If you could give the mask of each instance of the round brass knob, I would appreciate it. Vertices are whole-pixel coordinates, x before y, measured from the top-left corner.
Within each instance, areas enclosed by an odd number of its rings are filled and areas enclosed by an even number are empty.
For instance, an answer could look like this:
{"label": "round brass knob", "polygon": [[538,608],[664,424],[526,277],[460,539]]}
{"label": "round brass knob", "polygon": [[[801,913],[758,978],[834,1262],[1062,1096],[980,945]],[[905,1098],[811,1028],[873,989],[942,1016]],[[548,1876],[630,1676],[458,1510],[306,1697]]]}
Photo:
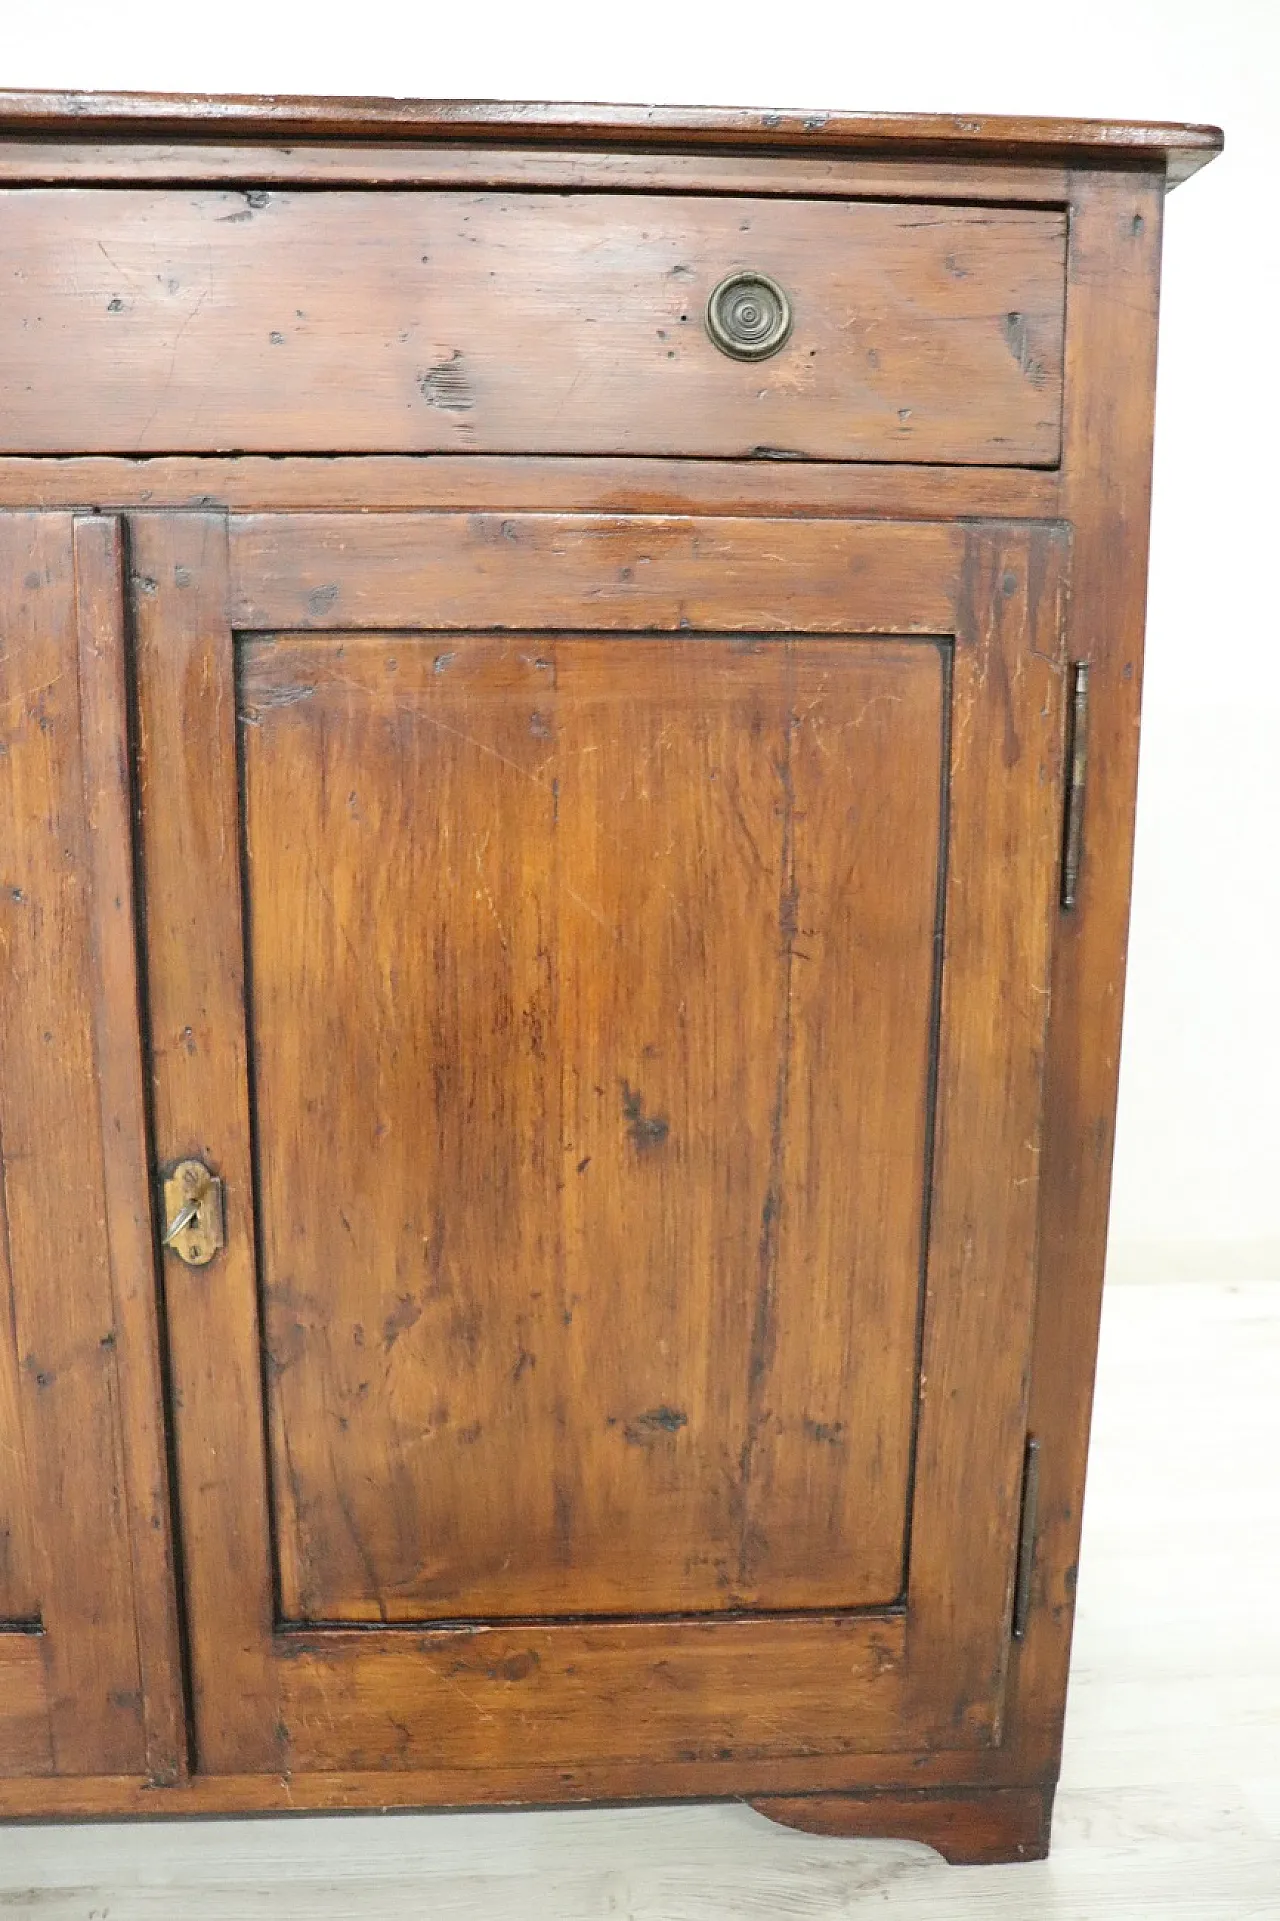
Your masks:
{"label": "round brass knob", "polygon": [[792,305],[783,289],[769,276],[754,270],[737,272],[724,278],[711,293],[706,310],[706,327],[712,341],[725,355],[742,360],[762,360],[777,352],[784,345],[792,330]]}

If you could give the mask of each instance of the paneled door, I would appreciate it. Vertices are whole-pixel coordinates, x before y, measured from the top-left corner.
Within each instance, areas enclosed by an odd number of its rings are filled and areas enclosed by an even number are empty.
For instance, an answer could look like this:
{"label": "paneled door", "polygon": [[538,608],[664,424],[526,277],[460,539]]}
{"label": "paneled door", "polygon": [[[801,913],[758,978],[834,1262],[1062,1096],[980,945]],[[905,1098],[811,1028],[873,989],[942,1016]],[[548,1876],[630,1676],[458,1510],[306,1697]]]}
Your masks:
{"label": "paneled door", "polygon": [[142,860],[156,1143],[164,1171],[199,1161],[208,1171],[206,1262],[187,1265],[181,1228],[164,1266],[198,1757],[212,1771],[414,1769],[427,1799],[503,1798],[591,1782],[709,1792],[788,1758],[831,1784],[833,1759],[876,1751],[988,1747],[999,1735],[1017,1541],[1035,1245],[1042,1064],[1062,812],[1064,538],[1053,526],[447,513],[136,515],[131,526]]}

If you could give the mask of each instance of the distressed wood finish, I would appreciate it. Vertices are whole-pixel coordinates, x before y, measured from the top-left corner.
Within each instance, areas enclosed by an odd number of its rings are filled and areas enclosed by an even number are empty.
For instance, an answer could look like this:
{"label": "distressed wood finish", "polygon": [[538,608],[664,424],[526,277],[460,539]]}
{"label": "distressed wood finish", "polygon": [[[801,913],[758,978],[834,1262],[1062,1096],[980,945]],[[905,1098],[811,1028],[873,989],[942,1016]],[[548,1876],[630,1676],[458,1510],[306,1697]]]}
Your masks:
{"label": "distressed wood finish", "polygon": [[[285,1617],[371,1620],[884,1605],[899,1595],[907,1506],[938,882],[947,661],[940,647],[762,640],[399,635],[253,640],[239,650],[248,949],[276,1512]],[[934,772],[886,807],[901,759]],[[849,1383],[850,1355],[871,1349],[880,1364]],[[316,1120],[338,1107],[347,1119],[340,1136]]]}
{"label": "distressed wood finish", "polygon": [[[999,1720],[1030,1309],[1040,1068],[1060,793],[1062,541],[1053,530],[440,516],[233,520],[227,585],[170,552],[172,521],[145,516],[137,534],[142,820],[149,897],[176,902],[194,849],[202,850],[201,922],[232,932],[195,943],[149,920],[158,1148],[166,1163],[203,1147],[238,1198],[218,1290],[169,1263],[180,1466],[197,1681],[197,1741],[206,1766],[241,1767],[283,1739],[293,1767],[418,1766],[480,1715],[508,1750],[551,1672],[585,1677],[572,1712],[531,1722],[564,1766],[650,1754],[642,1727],[605,1728],[605,1644],[570,1614],[896,1603],[907,1530],[906,1651],[851,1697],[823,1752],[989,1744]],[[651,1679],[690,1653],[690,1752],[732,1763],[760,1747],[715,1717],[775,1637],[783,1665],[794,1627],[759,1616],[757,1652],[730,1620],[658,1628]],[[252,1534],[271,1470],[262,1452],[247,1151],[256,1142],[282,1606],[312,1617],[416,1622],[416,1650],[388,1633],[298,1640],[269,1621],[269,1536]],[[905,1513],[930,1053],[936,1018],[940,1125],[923,1321],[940,1384],[923,1395],[915,1501]],[[868,841],[854,775],[816,771],[867,727],[931,769],[924,794],[891,803],[882,772]],[[475,1666],[480,1708],[465,1708],[435,1615],[488,1619],[506,1613],[567,1618],[518,1632]],[[840,1636],[883,1633],[885,1621],[813,1617],[814,1673],[840,1663]],[[226,746],[238,629],[244,741],[242,793]],[[863,1344],[886,1375],[870,1400],[839,1382]],[[944,996],[932,1015],[933,896],[944,885]],[[524,642],[467,638],[502,607],[521,607]],[[317,1115],[341,1102],[350,1117],[336,1158],[314,1135]],[[239,1659],[256,1663],[258,1686],[227,1697],[213,1681]],[[834,1333],[829,1376],[806,1337],[815,1303]],[[247,999],[255,1044],[223,1045],[232,1009]],[[815,1293],[837,1247],[854,1292]],[[181,1116],[197,1089],[229,1145]],[[641,916],[637,955],[613,951],[629,914]],[[679,590],[696,559],[710,567],[697,599]],[[750,645],[695,637],[729,625],[754,635]],[[1019,1186],[1021,1208],[991,1205],[995,1182]],[[898,1003],[873,984],[884,966],[900,974]],[[643,1665],[640,1628],[610,1629]],[[808,627],[843,640],[766,640]],[[888,1504],[879,1538],[855,1518]],[[401,841],[412,794],[419,854]],[[941,805],[953,820],[939,880]]]}
{"label": "distressed wood finish", "polygon": [[[969,534],[957,612],[958,644],[953,705],[947,875],[935,1111],[936,1136],[920,1358],[918,1439],[910,1585],[922,1627],[918,1639],[921,1679],[945,1668],[961,1715],[1000,1731],[1017,1528],[1006,1530],[1004,1553],[995,1548],[990,1521],[1018,1503],[1030,1354],[1013,1339],[997,1353],[1003,1335],[1029,1322],[1035,1300],[1037,1217],[1043,1118],[1042,1093],[1061,811],[1065,540],[975,528]],[[1007,886],[996,885],[986,863],[1004,867]],[[982,1637],[958,1630],[979,1619],[986,1625]],[[979,763],[967,780],[956,777],[965,762]]]}
{"label": "distressed wood finish", "polygon": [[[0,278],[0,447],[9,452],[175,452],[192,449],[601,453],[741,457],[765,448],[793,457],[1053,465],[1059,449],[1065,220],[1059,211],[630,195],[364,194],[0,189],[5,271]],[[790,340],[767,362],[734,362],[716,349],[702,324],[708,296],[729,272],[759,267],[786,287],[796,318]]]}
{"label": "distressed wood finish", "polygon": [[[0,674],[4,690],[0,1190],[0,1811],[22,1816],[732,1796],[815,1832],[923,1838],[956,1861],[1043,1854],[1061,1736],[1106,1211],[1133,805],[1162,196],[1221,145],[1215,130],[1067,122],[675,110],[0,95]],[[714,279],[753,264],[784,280],[797,308],[789,347],[752,368],[719,356],[700,319]],[[158,1253],[152,1178],[192,1154],[226,1181],[227,1246],[201,1271]],[[1057,905],[1065,669],[1088,662],[1093,709],[1083,870],[1075,906]],[[1041,1498],[1025,1636],[1010,1635],[1026,1435],[1040,1442]]]}
{"label": "distressed wood finish", "polygon": [[[132,524],[132,600],[137,672],[139,803],[149,827],[141,843],[156,1152],[162,1164],[195,1157],[215,1164],[226,1185],[226,1247],[212,1276],[165,1261],[173,1406],[200,1409],[201,1419],[173,1424],[187,1558],[200,1541],[218,1542],[217,1553],[202,1557],[188,1622],[201,1765],[271,1766],[281,1754],[274,1724],[235,1734],[246,1701],[270,1698],[265,1645],[274,1617],[266,1485],[243,1427],[244,1410],[259,1403],[262,1364],[254,1270],[252,1203],[253,1164],[249,1139],[235,783],[235,687],[230,639],[225,519],[217,515],[139,515]],[[154,805],[157,760],[164,765],[163,804]]]}
{"label": "distressed wood finish", "polygon": [[904,168],[900,162],[858,158],[813,158],[793,153],[696,152],[419,145],[301,143],[291,146],[156,144],[27,141],[0,134],[0,181],[11,184],[212,183],[259,187],[288,185],[442,187],[733,193],[769,196],[1066,205],[1068,172],[1060,165],[1001,166],[935,160]]}
{"label": "distressed wood finish", "polygon": [[[1067,502],[1075,527],[1069,645],[1072,658],[1089,662],[1091,736],[1082,866],[1076,910],[1060,917],[1055,953],[1045,1094],[1046,1124],[1040,1230],[1040,1282],[1035,1370],[1027,1419],[1041,1437],[1040,1533],[1029,1631],[1016,1648],[1009,1715],[1029,1771],[1053,1767],[1060,1752],[1078,1561],[1093,1375],[1104,1270],[1128,923],[1142,674],[1162,201],[1157,183],[1120,176],[1080,179],[1073,227],[1072,344],[1069,368]],[[1069,1352],[1089,1359],[1078,1378],[1061,1364]],[[1114,383],[1099,381],[1098,367],[1110,368]]]}
{"label": "distressed wood finish", "polygon": [[[671,1755],[727,1786],[742,1767],[803,1751],[838,1763],[858,1752],[888,1753],[948,1737],[945,1722],[925,1729],[903,1715],[907,1633],[904,1619],[816,1616],[482,1628],[414,1634],[364,1633],[279,1641],[278,1708],[286,1769],[362,1768],[391,1773],[428,1762],[455,1773],[464,1800],[471,1799],[471,1782],[519,1783],[529,1770],[658,1766]],[[505,1798],[521,1798],[514,1784]]]}
{"label": "distressed wood finish", "polygon": [[510,141],[650,148],[730,146],[783,155],[802,147],[929,158],[1074,159],[1082,166],[1149,162],[1175,183],[1212,159],[1222,146],[1221,130],[1208,126],[1017,116],[847,112],[594,104],[100,94],[0,92],[0,132],[136,137],[189,141],[214,136],[226,141],[348,139],[479,144]]}
{"label": "distressed wood finish", "polygon": [[[1016,1785],[1017,1768],[1000,1749],[903,1749],[806,1753],[798,1741],[789,1756],[741,1756],[730,1765],[682,1747],[683,1757],[556,1764],[541,1758],[509,1768],[477,1771],[474,1767],[283,1767],[275,1773],[196,1772],[181,1786],[157,1787],[143,1776],[5,1777],[3,1807],[7,1818],[89,1819],[356,1810],[448,1810],[594,1803],[743,1799],[853,1793],[897,1799],[933,1785],[965,1795],[999,1791],[1002,1785]],[[294,1683],[313,1713],[323,1711],[325,1695]],[[380,1711],[377,1732],[385,1743],[390,1723]],[[354,1698],[347,1676],[346,1700]],[[1036,1785],[1051,1794],[1052,1783]]]}
{"label": "distressed wood finish", "polygon": [[154,1783],[170,1783],[185,1775],[187,1760],[171,1539],[162,1371],[157,1313],[155,1229],[150,1202],[150,1145],[139,1029],[142,1016],[137,960],[132,835],[130,687],[125,628],[124,533],[118,518],[80,516],[73,525],[77,623],[77,653],[87,865],[91,889],[94,1044],[104,1168],[103,1211],[116,1317],[113,1341],[117,1362],[147,1769]]}
{"label": "distressed wood finish", "polygon": [[[7,1336],[19,1367],[15,1410],[6,1414],[6,1438],[18,1431],[30,1514],[13,1596],[38,1635],[0,1628],[0,1765],[8,1772],[116,1773],[147,1768],[129,1519],[130,1484],[118,1343],[124,1329],[113,1279],[114,1235],[124,1227],[113,1207],[116,1142],[101,1124],[107,1111],[132,1118],[102,1074],[103,979],[96,969],[101,912],[94,885],[91,794],[102,750],[121,751],[97,726],[94,692],[81,708],[78,662],[98,644],[119,642],[121,605],[119,577],[102,545],[82,539],[70,515],[0,515],[0,697],[4,731],[0,775],[0,844],[5,848],[0,930],[6,991],[0,997],[0,1145],[3,1153]],[[139,1034],[136,1000],[110,1015],[138,1066]],[[147,1213],[147,1189],[134,1183],[131,1202]]]}
{"label": "distressed wood finish", "polygon": [[[40,1921],[84,1921],[89,1910],[225,1921],[233,1885],[238,1921],[264,1921],[348,1921],[354,1911],[396,1921],[443,1913],[458,1921],[493,1921],[494,1909],[535,1921],[599,1921],[610,1899],[642,1921],[701,1921],[762,1921],[762,1916],[831,1921],[833,1908],[964,1921],[1023,1921],[1055,1905],[1090,1921],[1146,1913],[1188,1921],[1223,1921],[1274,1907],[1279,1813],[1270,1783],[1280,1730],[1261,1706],[1280,1685],[1280,1649],[1273,1637],[1277,1542],[1242,1538],[1230,1592],[1213,1592],[1233,1511],[1268,1512],[1280,1439],[1280,1292],[1273,1283],[1175,1281],[1107,1290],[1081,1592],[1083,1606],[1063,1786],[1056,1799],[1051,1863],[953,1874],[936,1853],[802,1837],[736,1806],[494,1811],[472,1821],[243,1821],[211,1828],[196,1817],[237,1791],[244,1806],[372,1803],[381,1781],[402,1798],[405,1776],[194,1781],[183,1793],[149,1797],[130,1783],[109,1784],[121,1804],[193,1819],[59,1831],[46,1822],[7,1831],[0,1849],[0,1884],[20,1909],[38,1885]],[[1208,1651],[1200,1611],[1167,1606],[1192,1569],[1206,1599],[1229,1612]],[[30,1781],[17,1790],[30,1810],[40,1795],[107,1801],[106,1783]],[[905,1799],[911,1840],[924,1836],[917,1794]],[[867,1818],[892,1822],[896,1797],[879,1795]],[[1135,1656],[1134,1612],[1143,1616],[1143,1654]],[[139,1861],[150,1880],[139,1893]]]}
{"label": "distressed wood finish", "polygon": [[230,524],[232,581],[229,620],[238,631],[422,628],[443,631],[482,627],[526,631],[555,628],[573,608],[575,625],[633,631],[840,632],[949,633],[954,619],[954,581],[965,539],[958,527],[624,515],[475,514],[237,515]]}
{"label": "distressed wood finish", "polygon": [[621,474],[616,460],[563,457],[495,457],[456,455],[313,457],[285,460],[257,457],[28,458],[0,455],[0,505],[72,507],[95,501],[109,508],[148,508],[159,502],[181,509],[234,508],[246,512],[339,510],[359,505],[381,512],[400,509],[543,510],[732,516],[759,513],[797,518],[868,516],[933,521],[952,517],[1057,519],[1061,477],[1058,471],[787,462],[763,460],[748,463],[630,459]]}
{"label": "distressed wood finish", "polygon": [[1048,1853],[1053,1789],[994,1789],[979,1792],[858,1795],[822,1794],[805,1797],[762,1797],[750,1804],[775,1821],[813,1834],[902,1838],[925,1842],[954,1864],[969,1865],[1043,1859]]}
{"label": "distressed wood finish", "polygon": [[[34,1510],[21,1407],[21,1373],[16,1326],[9,1311],[0,1314],[0,1462],[4,1463],[0,1484],[0,1625],[34,1625],[40,1617],[39,1591],[34,1534]],[[8,1271],[7,1232],[0,1217],[0,1261],[4,1278],[3,1299],[7,1310],[13,1282]]]}

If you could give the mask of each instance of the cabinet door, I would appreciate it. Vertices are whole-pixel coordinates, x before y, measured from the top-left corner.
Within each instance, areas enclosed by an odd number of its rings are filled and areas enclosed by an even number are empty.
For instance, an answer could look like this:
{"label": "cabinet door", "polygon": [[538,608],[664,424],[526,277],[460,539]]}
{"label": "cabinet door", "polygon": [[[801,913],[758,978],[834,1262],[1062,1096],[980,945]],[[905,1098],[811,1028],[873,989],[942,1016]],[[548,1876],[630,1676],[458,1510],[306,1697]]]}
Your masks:
{"label": "cabinet door", "polygon": [[155,1323],[156,1260],[149,1207],[127,781],[121,526],[109,519],[56,513],[0,514],[0,1279],[0,1776],[113,1774],[172,1779],[184,1762]]}
{"label": "cabinet door", "polygon": [[427,1801],[622,1787],[731,1792],[787,1757],[826,1781],[842,1755],[988,1745],[998,1738],[1009,1633],[1034,1270],[1041,1074],[1060,826],[1062,538],[1054,528],[391,513],[362,516],[138,516],[133,533],[147,939],[157,1148],[167,1164],[198,1157],[225,1183],[225,1246],[205,1267],[168,1255],[166,1281],[200,1759],[212,1770],[413,1768]]}

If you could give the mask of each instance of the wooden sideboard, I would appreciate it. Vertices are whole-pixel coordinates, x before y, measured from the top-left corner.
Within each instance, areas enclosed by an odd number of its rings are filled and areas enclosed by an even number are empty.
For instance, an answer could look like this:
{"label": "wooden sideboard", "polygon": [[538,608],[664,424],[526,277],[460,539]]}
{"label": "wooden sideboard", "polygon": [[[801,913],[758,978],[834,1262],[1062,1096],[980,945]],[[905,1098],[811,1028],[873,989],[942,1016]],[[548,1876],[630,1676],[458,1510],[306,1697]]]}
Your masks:
{"label": "wooden sideboard", "polygon": [[4,1175],[0,1343],[0,1814],[16,1817],[727,1797],[817,1831],[917,1837],[964,1861],[1043,1854],[1060,1751],[1108,1198],[1136,763],[1161,217],[1166,190],[1218,150],[1214,129],[915,116],[0,95],[0,1138]]}

